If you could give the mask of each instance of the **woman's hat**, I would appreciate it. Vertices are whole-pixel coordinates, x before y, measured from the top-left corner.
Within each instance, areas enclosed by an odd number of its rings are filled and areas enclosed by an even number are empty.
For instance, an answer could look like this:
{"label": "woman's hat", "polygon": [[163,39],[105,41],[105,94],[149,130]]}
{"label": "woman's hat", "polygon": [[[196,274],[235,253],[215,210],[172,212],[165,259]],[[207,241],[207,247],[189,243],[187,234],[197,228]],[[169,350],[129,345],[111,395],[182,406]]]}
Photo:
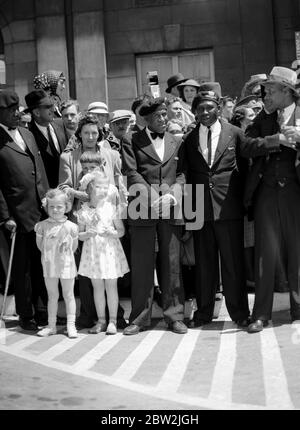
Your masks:
{"label": "woman's hat", "polygon": [[164,91],[166,91],[166,93],[170,93],[172,88],[187,80],[181,73],[177,73],[177,74],[171,76],[167,81],[168,88]]}
{"label": "woman's hat", "polygon": [[180,86],[178,87],[188,86],[192,86],[198,88],[200,87],[200,85],[196,80],[192,79],[188,79],[186,80],[177,86]]}
{"label": "woman's hat", "polygon": [[89,113],[96,113],[105,114],[109,114],[108,110],[108,106],[104,103],[103,102],[99,102],[95,101],[97,102],[93,102],[88,105],[88,109],[87,109]]}

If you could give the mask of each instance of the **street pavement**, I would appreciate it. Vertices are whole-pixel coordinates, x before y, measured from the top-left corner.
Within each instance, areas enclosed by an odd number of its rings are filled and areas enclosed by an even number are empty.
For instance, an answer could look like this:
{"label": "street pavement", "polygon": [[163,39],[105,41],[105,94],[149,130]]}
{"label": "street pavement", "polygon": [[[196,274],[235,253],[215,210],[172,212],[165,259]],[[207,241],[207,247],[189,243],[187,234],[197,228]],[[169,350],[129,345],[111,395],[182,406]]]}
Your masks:
{"label": "street pavement", "polygon": [[[195,410],[207,409],[238,410],[289,410],[300,409],[300,373],[299,368],[300,346],[300,328],[290,324],[288,293],[275,293],[272,324],[260,333],[250,334],[236,326],[228,317],[224,300],[216,302],[216,317],[212,323],[201,328],[190,329],[186,335],[178,335],[168,330],[162,319],[155,318],[152,330],[146,331],[134,336],[124,336],[120,330],[117,335],[107,336],[103,333],[96,335],[87,334],[87,330],[81,330],[77,339],[68,339],[63,327],[59,327],[59,334],[46,338],[23,332],[17,325],[16,317],[8,317],[5,328],[0,329],[0,409],[83,409],[130,410],[180,409]],[[127,317],[130,310],[130,303],[128,299],[122,301]],[[156,305],[152,316],[161,317],[161,311]],[[191,302],[186,303],[186,316],[191,313]],[[253,294],[249,294],[250,305],[253,306]]]}

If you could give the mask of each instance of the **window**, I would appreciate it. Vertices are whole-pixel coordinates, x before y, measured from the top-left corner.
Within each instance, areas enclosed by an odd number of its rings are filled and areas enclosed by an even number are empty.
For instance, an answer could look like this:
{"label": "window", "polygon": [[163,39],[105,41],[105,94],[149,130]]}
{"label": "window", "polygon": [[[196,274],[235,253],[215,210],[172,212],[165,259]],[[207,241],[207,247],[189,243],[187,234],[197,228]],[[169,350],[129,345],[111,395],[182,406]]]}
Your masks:
{"label": "window", "polygon": [[157,71],[158,75],[161,94],[163,97],[165,94],[165,90],[167,87],[167,79],[171,76],[179,72],[183,74],[187,78],[193,78],[199,82],[204,81],[214,81],[214,65],[213,54],[211,50],[201,50],[197,51],[188,51],[169,54],[168,53],[141,55],[136,56],[137,78],[137,87],[139,96],[147,91],[147,71]]}

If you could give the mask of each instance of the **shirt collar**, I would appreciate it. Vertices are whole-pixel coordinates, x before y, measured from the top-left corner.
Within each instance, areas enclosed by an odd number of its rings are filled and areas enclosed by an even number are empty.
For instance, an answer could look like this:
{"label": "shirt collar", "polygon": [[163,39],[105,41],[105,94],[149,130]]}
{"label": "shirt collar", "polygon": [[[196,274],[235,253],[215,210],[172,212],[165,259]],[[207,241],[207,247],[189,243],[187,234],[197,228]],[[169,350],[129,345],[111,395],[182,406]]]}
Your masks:
{"label": "shirt collar", "polygon": [[[210,126],[211,131],[213,132],[219,130],[221,124],[220,123],[218,119]],[[208,129],[208,127],[203,125],[204,124],[200,124],[200,127],[206,132]]]}
{"label": "shirt collar", "polygon": [[291,115],[292,115],[294,111],[296,106],[295,102],[292,103],[292,104],[288,106],[283,109],[283,114],[285,118],[291,117]]}
{"label": "shirt collar", "polygon": [[0,122],[0,126],[9,134],[17,130],[17,128],[13,129],[8,129],[10,128],[5,125],[1,123]]}

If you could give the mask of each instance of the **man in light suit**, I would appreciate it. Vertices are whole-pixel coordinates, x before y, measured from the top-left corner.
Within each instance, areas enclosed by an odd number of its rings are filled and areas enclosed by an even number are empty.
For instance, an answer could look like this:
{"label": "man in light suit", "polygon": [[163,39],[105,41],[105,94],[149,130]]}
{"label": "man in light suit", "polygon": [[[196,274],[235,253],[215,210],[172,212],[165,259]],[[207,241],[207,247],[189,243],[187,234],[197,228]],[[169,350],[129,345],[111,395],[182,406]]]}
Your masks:
{"label": "man in light suit", "polygon": [[219,119],[219,111],[221,92],[220,84],[216,82],[201,83],[200,93],[194,98],[192,109],[199,121],[197,126],[187,137],[182,148],[187,183],[193,185],[193,192],[192,196],[195,204],[196,195],[195,191],[196,185],[200,184],[204,185],[204,224],[202,228],[194,230],[195,269],[195,282],[197,309],[189,327],[198,327],[211,322],[213,317],[215,293],[219,284],[219,253],[220,255],[223,291],[228,312],[232,320],[236,322],[240,327],[247,327],[249,323],[249,312],[245,279],[243,255],[243,187],[247,165],[245,160],[240,156],[249,156],[250,151],[255,155],[266,154],[278,145],[277,140],[246,139],[242,131],[238,128]]}
{"label": "man in light suit", "polygon": [[174,136],[166,132],[167,120],[167,108],[162,97],[148,100],[140,109],[140,115],[146,119],[147,127],[131,135],[130,139],[124,138],[122,148],[123,173],[127,178],[127,183],[130,196],[128,210],[128,220],[131,242],[131,291],[132,309],[129,319],[130,324],[124,331],[124,335],[134,335],[150,326],[154,281],[155,255],[155,242],[157,238],[159,248],[157,265],[159,285],[162,291],[162,304],[164,317],[170,329],[175,333],[182,334],[187,333],[187,328],[183,322],[184,316],[184,295],[180,272],[180,242],[183,221],[180,212],[182,189],[185,177],[177,171],[179,143]]}
{"label": "man in light suit", "polygon": [[53,121],[54,117],[54,103],[44,90],[34,90],[26,95],[25,99],[27,106],[27,111],[31,112],[32,120],[29,125],[29,130],[31,131],[35,138],[36,143],[40,151],[45,168],[49,184],[52,189],[58,186],[59,167],[60,155],[66,146],[67,140],[64,131],[63,125]]}
{"label": "man in light suit", "polygon": [[271,318],[276,265],[281,250],[289,284],[291,308],[290,312],[292,322],[300,323],[300,243],[299,239],[300,225],[300,189],[299,174],[300,162],[299,158],[300,134],[298,126],[300,119],[300,107],[296,105],[299,95],[296,89],[297,75],[294,71],[284,67],[274,66],[267,80],[262,83],[265,94],[264,101],[268,114],[263,110],[255,119],[252,125],[247,129],[246,134],[254,138],[279,133],[281,143],[278,152],[265,156],[255,158],[248,178],[245,193],[245,205],[253,208],[255,228],[255,299],[252,317],[253,322],[248,328],[249,333],[261,332]]}
{"label": "man in light suit", "polygon": [[[4,224],[5,228],[11,231],[16,231],[16,240],[12,271],[14,281],[16,309],[21,327],[26,330],[36,330],[38,321],[38,309],[37,304],[39,295],[47,294],[45,288],[41,291],[44,284],[43,280],[40,255],[35,242],[34,226],[42,218],[41,201],[49,187],[42,159],[32,133],[25,128],[18,127],[19,115],[19,98],[15,92],[3,89],[0,93],[0,224]],[[48,301],[46,296],[43,301]]]}

